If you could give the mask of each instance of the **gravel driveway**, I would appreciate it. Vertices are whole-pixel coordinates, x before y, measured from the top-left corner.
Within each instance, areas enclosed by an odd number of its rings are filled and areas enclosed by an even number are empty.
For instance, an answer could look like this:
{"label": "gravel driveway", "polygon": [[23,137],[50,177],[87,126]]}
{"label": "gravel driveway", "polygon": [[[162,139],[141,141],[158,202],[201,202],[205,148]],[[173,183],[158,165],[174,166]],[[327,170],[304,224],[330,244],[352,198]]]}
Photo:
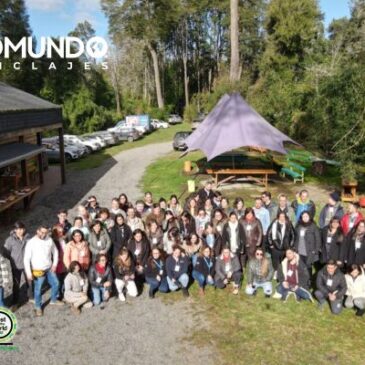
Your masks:
{"label": "gravel driveway", "polygon": [[[97,308],[87,309],[78,317],[71,314],[68,307],[46,307],[42,318],[35,318],[33,314],[33,305],[27,304],[16,312],[19,329],[13,343],[19,348],[18,352],[0,352],[2,363],[7,364],[23,363],[28,365],[35,364],[111,364],[115,365],[154,364],[212,364],[214,356],[212,349],[195,347],[184,338],[190,333],[207,325],[201,316],[192,310],[193,299],[180,299],[169,304],[164,303],[159,295],[153,300],[149,300],[146,291],[136,299],[129,299],[124,303],[112,298],[103,311]],[[53,193],[48,196],[23,219],[32,232],[41,220],[50,224],[54,223],[56,211],[61,207],[72,209],[89,194],[96,194],[102,206],[109,206],[112,198],[123,192],[133,201],[142,195],[137,185],[146,167],[154,160],[171,151],[171,142],[145,146],[123,152],[106,161],[103,165],[95,169],[84,171],[73,171],[68,174],[68,184],[60,187]],[[49,293],[45,293],[45,298],[49,298]]]}

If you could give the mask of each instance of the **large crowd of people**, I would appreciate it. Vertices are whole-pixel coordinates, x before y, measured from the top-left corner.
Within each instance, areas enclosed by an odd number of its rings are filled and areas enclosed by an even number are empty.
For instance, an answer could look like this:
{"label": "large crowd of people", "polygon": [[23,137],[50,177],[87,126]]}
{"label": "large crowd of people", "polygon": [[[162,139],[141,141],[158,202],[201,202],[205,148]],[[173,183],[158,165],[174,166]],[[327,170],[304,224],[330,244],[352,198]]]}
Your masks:
{"label": "large crowd of people", "polygon": [[[181,290],[183,297],[189,297],[189,286],[196,280],[200,295],[205,295],[205,286],[212,286],[218,290],[226,288],[235,296],[242,290],[246,295],[255,296],[261,288],[265,297],[286,301],[291,295],[297,300],[317,301],[320,310],[327,302],[333,314],[339,314],[344,307],[355,309],[357,317],[365,314],[365,221],[356,202],[349,204],[346,210],[342,207],[339,194],[333,191],[319,215],[318,223],[315,222],[316,206],[305,189],[300,191],[291,203],[285,194],[280,194],[275,202],[268,191],[255,199],[253,207],[246,207],[243,199],[238,197],[232,203],[218,191],[214,191],[212,182],[207,182],[201,190],[190,195],[182,205],[175,194],[167,201],[162,198],[155,202],[151,193],[145,193],[144,200],[139,200],[133,205],[125,194],[113,199],[109,208],[100,207],[96,197],[91,195],[78,209],[78,214],[71,224],[66,210],[60,210],[52,228],[40,223],[34,236],[30,237],[23,222],[16,222],[0,252],[0,306],[4,306],[4,290],[12,280],[12,305],[15,309],[26,301],[34,302],[36,316],[42,316],[44,305],[42,298],[46,281],[50,290],[50,305],[69,305],[73,313],[80,314],[81,309],[93,307],[105,308],[106,302],[113,296],[123,302],[129,297],[137,297],[147,286],[149,298],[154,298],[156,292],[166,293]],[[244,275],[246,283],[242,289]]]}

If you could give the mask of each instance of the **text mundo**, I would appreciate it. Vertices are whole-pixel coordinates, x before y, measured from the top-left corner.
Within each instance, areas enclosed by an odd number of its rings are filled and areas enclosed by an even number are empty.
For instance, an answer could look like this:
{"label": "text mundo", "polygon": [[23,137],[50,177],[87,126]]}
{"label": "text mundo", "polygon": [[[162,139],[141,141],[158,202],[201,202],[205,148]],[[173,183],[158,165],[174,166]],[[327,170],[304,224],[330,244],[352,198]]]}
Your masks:
{"label": "text mundo", "polygon": [[[108,49],[108,44],[104,38],[97,36],[90,38],[85,44],[79,37],[61,37],[56,40],[49,37],[41,37],[37,51],[32,37],[23,37],[16,43],[11,41],[8,37],[4,37],[0,42],[0,59],[8,59],[15,53],[24,59],[27,58],[37,59],[44,58],[53,59],[55,56],[66,60],[76,59],[83,55],[85,55],[88,60],[99,60],[107,57]],[[20,62],[14,62],[14,70],[20,69]],[[101,64],[103,69],[107,69],[108,67],[107,62],[102,62]],[[85,69],[90,69],[91,62],[85,62]],[[50,62],[50,66],[49,69],[56,69],[54,62]],[[72,69],[72,61],[69,61],[67,69]],[[32,69],[37,69],[34,63],[32,63]],[[0,60],[0,71],[2,67],[2,64]]]}

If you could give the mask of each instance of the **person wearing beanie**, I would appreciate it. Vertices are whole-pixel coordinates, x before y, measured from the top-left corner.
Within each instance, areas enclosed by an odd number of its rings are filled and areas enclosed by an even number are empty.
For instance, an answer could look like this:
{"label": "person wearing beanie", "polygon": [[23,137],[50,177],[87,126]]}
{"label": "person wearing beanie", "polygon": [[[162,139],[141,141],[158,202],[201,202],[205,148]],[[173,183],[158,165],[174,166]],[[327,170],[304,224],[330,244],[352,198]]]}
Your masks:
{"label": "person wearing beanie", "polygon": [[323,208],[320,213],[319,222],[319,228],[321,229],[327,226],[333,218],[338,218],[340,221],[344,215],[344,210],[342,206],[341,205],[341,200],[340,195],[337,191],[333,191],[335,192],[330,193],[328,198],[328,202]]}

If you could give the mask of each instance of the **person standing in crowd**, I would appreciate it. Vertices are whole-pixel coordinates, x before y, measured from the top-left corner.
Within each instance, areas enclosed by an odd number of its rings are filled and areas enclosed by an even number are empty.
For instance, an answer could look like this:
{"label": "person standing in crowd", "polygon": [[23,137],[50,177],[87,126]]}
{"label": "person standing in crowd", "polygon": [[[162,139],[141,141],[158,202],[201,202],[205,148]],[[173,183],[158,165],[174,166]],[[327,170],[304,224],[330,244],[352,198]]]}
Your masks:
{"label": "person standing in crowd", "polygon": [[93,304],[89,299],[87,294],[88,288],[88,278],[82,270],[80,264],[76,261],[72,261],[69,268],[69,272],[66,277],[64,282],[65,290],[64,295],[64,299],[66,303],[71,304],[71,311],[75,314],[81,314],[80,307],[87,308],[91,308]]}
{"label": "person standing in crowd", "polygon": [[4,300],[5,298],[5,293],[6,289],[10,289],[12,276],[11,278],[11,267],[10,262],[3,254],[3,252],[0,252],[0,308],[5,306]]}
{"label": "person standing in crowd", "polygon": [[275,211],[275,215],[273,216],[277,217],[279,212],[284,212],[294,226],[295,222],[296,224],[296,219],[295,215],[294,210],[289,204],[287,196],[284,194],[279,194],[278,199],[278,204]]}
{"label": "person standing in crowd", "polygon": [[233,284],[233,289],[232,293],[237,296],[243,278],[240,262],[238,258],[235,254],[231,252],[229,247],[224,247],[220,256],[216,258],[215,268],[215,272],[214,281],[217,288],[224,289],[231,281]]}
{"label": "person standing in crowd", "polygon": [[83,271],[87,272],[89,268],[91,260],[91,255],[88,244],[84,238],[83,232],[79,230],[76,230],[72,233],[70,242],[66,246],[64,251],[63,260],[65,267],[69,270],[70,265],[72,261],[77,261],[81,267]]}
{"label": "person standing in crowd", "polygon": [[81,204],[81,205],[78,206],[77,211],[77,216],[82,218],[82,226],[89,228],[90,222],[91,224],[89,212],[85,206]]}
{"label": "person standing in crowd", "polygon": [[171,195],[168,206],[168,209],[173,213],[175,217],[179,217],[183,211],[181,206],[179,203],[177,196],[174,194],[172,195]]}
{"label": "person standing in crowd", "polygon": [[204,245],[209,247],[212,251],[213,257],[215,258],[221,254],[222,249],[223,245],[223,241],[222,236],[218,233],[216,231],[212,223],[207,223],[205,227],[205,230],[203,234],[202,239],[204,243]]}
{"label": "person standing in crowd", "polygon": [[184,210],[187,212],[195,219],[195,218],[198,214],[198,205],[197,201],[195,197],[200,197],[197,195],[192,195],[187,199]]}
{"label": "person standing in crowd", "polygon": [[248,260],[255,257],[255,252],[256,248],[261,246],[263,241],[263,231],[262,226],[260,220],[256,218],[253,208],[248,207],[250,208],[246,208],[244,216],[241,219],[239,223],[243,227],[246,239],[246,243],[245,254],[243,263],[243,267],[245,266]]}
{"label": "person standing in crowd", "polygon": [[135,281],[135,265],[132,256],[127,248],[123,247],[118,254],[114,260],[114,266],[113,266],[115,277],[115,285],[118,293],[118,297],[120,301],[125,302],[126,299],[124,293],[124,288],[127,294],[132,297],[136,297],[138,294],[138,292]]}
{"label": "person standing in crowd", "polygon": [[145,234],[142,230],[137,229],[133,233],[132,237],[129,242],[127,247],[132,256],[132,258],[135,264],[136,269],[137,279],[143,281],[144,275],[144,268],[147,262],[147,260],[150,255],[150,244]]}
{"label": "person standing in crowd", "polygon": [[63,230],[63,235],[66,235],[72,226],[68,220],[67,219],[68,214],[67,210],[63,209],[60,209],[57,216],[58,218],[58,220],[55,225],[60,226]]}
{"label": "person standing in crowd", "polygon": [[345,308],[356,308],[356,316],[363,316],[365,312],[365,279],[364,270],[358,265],[355,264],[350,266],[348,272],[345,276],[347,288],[345,304]]}
{"label": "person standing in crowd", "polygon": [[314,301],[309,291],[310,279],[308,271],[306,266],[300,258],[300,256],[296,253],[294,249],[291,248],[286,251],[286,256],[279,267],[278,272],[278,280],[279,284],[276,289],[276,292],[272,298],[284,300],[285,302],[290,294],[293,293],[297,301],[302,300],[308,300],[312,302]]}
{"label": "person standing in crowd", "polygon": [[359,204],[355,202],[350,202],[348,206],[348,210],[346,214],[345,213],[341,220],[341,225],[343,233],[346,236],[361,220],[365,220],[362,214],[359,210]]}
{"label": "person standing in crowd", "polygon": [[149,286],[149,298],[154,298],[156,292],[159,291],[163,293],[167,293],[169,289],[166,273],[165,263],[162,257],[160,249],[155,246],[152,250],[152,255],[148,258],[147,263],[145,266],[145,277],[146,281]]}
{"label": "person standing in crowd", "polygon": [[277,218],[273,221],[268,230],[267,236],[267,240],[269,248],[271,253],[274,270],[275,271],[274,278],[276,279],[278,269],[281,263],[285,256],[286,250],[294,246],[295,236],[295,232],[292,223],[284,212],[282,211],[278,213]]}
{"label": "person standing in crowd", "polygon": [[161,228],[165,218],[165,214],[162,212],[160,207],[158,203],[154,203],[156,204],[153,204],[152,212],[148,214],[145,221],[146,225],[150,225],[148,224],[153,220],[157,222]]}
{"label": "person standing in crowd", "polygon": [[188,297],[189,293],[188,289],[189,279],[188,273],[189,265],[188,258],[181,255],[182,249],[178,246],[174,246],[172,250],[172,255],[168,256],[166,262],[166,266],[167,280],[170,291],[175,291],[181,288],[184,297]]}
{"label": "person standing in crowd", "polygon": [[335,261],[329,260],[325,267],[321,269],[318,273],[316,281],[316,285],[317,289],[314,294],[319,302],[318,306],[321,311],[327,300],[329,301],[330,307],[333,314],[339,314],[342,310],[344,297],[347,291],[346,279],[344,275],[338,268]]}
{"label": "person standing in crowd", "polygon": [[261,195],[261,199],[265,208],[269,211],[270,221],[271,222],[277,217],[277,213],[278,207],[276,203],[272,201],[272,197],[270,192],[268,191],[264,191]]}
{"label": "person standing in crowd", "polygon": [[213,205],[210,199],[207,199],[205,202],[204,207],[203,207],[208,217],[211,218],[213,214],[214,209],[213,206]]}
{"label": "person standing in crowd", "polygon": [[112,218],[115,222],[115,216],[119,214],[123,216],[125,220],[126,216],[126,212],[120,207],[120,203],[118,199],[119,198],[113,198],[111,202],[111,208],[109,212],[110,214],[111,220]]}
{"label": "person standing in crowd", "polygon": [[326,225],[327,227],[332,219],[332,218],[336,218],[340,221],[344,215],[344,211],[340,201],[340,195],[336,190],[329,195],[328,202],[322,209],[320,213],[319,222],[319,228],[321,229],[325,227]]}
{"label": "person standing in crowd", "polygon": [[165,233],[164,238],[164,250],[166,254],[170,255],[173,251],[173,247],[177,245],[181,247],[183,243],[178,228],[173,227],[169,231]]}
{"label": "person standing in crowd", "polygon": [[247,279],[247,284],[245,292],[249,295],[256,295],[257,289],[262,288],[264,292],[266,298],[270,297],[272,293],[272,282],[274,272],[270,255],[265,253],[262,248],[257,248],[255,252],[255,258],[250,259],[248,264]]}
{"label": "person standing in crowd", "polygon": [[96,220],[91,224],[90,229],[89,244],[89,248],[92,254],[92,258],[93,262],[95,262],[97,255],[101,253],[108,255],[109,251],[111,247],[111,240],[107,230],[103,227],[101,221]]}
{"label": "person standing in crowd", "polygon": [[215,229],[219,234],[222,234],[224,226],[227,222],[227,217],[223,211],[219,208],[214,211],[212,222]]}
{"label": "person standing in crowd", "polygon": [[270,220],[270,216],[269,212],[263,205],[261,198],[256,198],[255,201],[255,205],[253,209],[255,216],[261,223],[263,232],[263,236],[266,236],[267,230],[271,222]]}
{"label": "person standing in crowd", "polygon": [[126,222],[127,224],[130,228],[132,232],[137,229],[145,230],[144,224],[141,218],[136,216],[136,213],[134,208],[130,205],[128,208],[127,213],[127,218]]}
{"label": "person standing in crowd", "polygon": [[198,256],[192,272],[192,276],[197,282],[199,286],[199,294],[203,295],[205,294],[204,290],[206,285],[214,285],[215,263],[214,255],[212,251],[209,246],[202,247]]}
{"label": "person standing in crowd", "polygon": [[200,204],[200,207],[203,207],[205,203],[205,201],[209,199],[213,204],[214,196],[213,185],[212,181],[207,181],[205,184],[204,188],[198,191],[199,200]]}
{"label": "person standing in crowd", "polygon": [[109,210],[106,208],[101,208],[98,215],[97,214],[97,219],[101,224],[103,229],[105,229],[109,233],[114,225],[114,220],[111,218]]}
{"label": "person standing in crowd", "polygon": [[223,213],[224,215],[228,216],[233,209],[230,208],[229,203],[229,199],[225,197],[222,197],[221,199],[221,203],[219,208]]}
{"label": "person standing in crowd", "polygon": [[74,225],[72,226],[68,232],[68,234],[67,236],[69,240],[72,234],[75,230],[81,230],[83,233],[85,239],[87,242],[90,232],[88,226],[86,226],[83,224],[83,220],[81,216],[80,218],[79,216],[74,219]]}
{"label": "person standing in crowd", "polygon": [[244,229],[242,225],[238,221],[236,213],[231,212],[229,216],[229,220],[225,225],[222,233],[223,245],[228,247],[232,253],[238,257],[240,263],[243,267],[245,259],[246,249],[246,237]]}
{"label": "person standing in crowd", "polygon": [[93,221],[99,213],[100,209],[99,205],[95,196],[93,195],[89,197],[86,203],[86,207],[87,211],[89,214],[91,221]]}
{"label": "person standing in crowd", "polygon": [[150,243],[151,249],[156,247],[160,249],[161,250],[163,250],[163,232],[161,228],[155,220],[152,220],[147,227],[147,237]]}
{"label": "person standing in crowd", "polygon": [[25,246],[24,259],[24,266],[28,282],[34,281],[34,290],[35,308],[36,316],[43,316],[42,305],[42,287],[46,279],[51,287],[51,305],[63,305],[63,302],[58,300],[59,288],[59,282],[56,274],[56,270],[58,263],[58,251],[53,241],[49,236],[48,228],[41,224],[38,228],[35,236],[30,239]]}
{"label": "person standing in crowd", "polygon": [[64,284],[64,280],[66,276],[67,272],[64,263],[64,253],[66,245],[66,237],[64,231],[60,225],[57,225],[52,228],[52,232],[51,237],[56,246],[58,253],[58,262],[56,270],[56,274],[59,281],[59,299],[62,300],[63,298]]}
{"label": "person standing in crowd", "polygon": [[195,233],[194,233],[189,237],[183,241],[182,248],[185,254],[192,262],[193,266],[195,265],[197,258],[197,256],[202,246],[202,241],[200,237]]}
{"label": "person standing in crowd", "polygon": [[112,245],[112,255],[113,261],[123,247],[127,247],[129,241],[132,236],[132,232],[129,226],[125,222],[125,217],[121,214],[116,214],[114,219],[115,223],[110,233],[110,237]]}
{"label": "person standing in crowd", "polygon": [[295,242],[294,246],[300,257],[306,266],[312,279],[313,265],[319,261],[319,252],[321,248],[321,236],[320,231],[317,226],[313,221],[309,213],[305,211],[301,213],[298,223],[295,229]]}
{"label": "person standing in crowd", "polygon": [[97,254],[95,262],[90,268],[88,276],[92,291],[93,303],[95,307],[100,305],[100,309],[104,309],[104,302],[108,301],[111,295],[112,285],[112,272],[110,267],[108,264],[108,260],[107,255],[103,253]]}
{"label": "person standing in crowd", "polygon": [[299,192],[299,193],[296,200],[293,201],[291,205],[295,213],[296,221],[297,222],[298,222],[303,212],[307,212],[310,216],[312,220],[314,219],[315,215],[316,209],[315,205],[313,201],[309,199],[309,194],[307,190],[303,190]]}
{"label": "person standing in crowd", "polygon": [[151,192],[145,192],[144,199],[144,213],[148,214],[147,215],[152,212],[154,203],[153,202],[153,196]]}
{"label": "person standing in crowd", "polygon": [[180,219],[179,225],[179,229],[183,239],[185,239],[193,233],[196,232],[195,221],[195,220],[188,211],[184,211],[181,216]]}
{"label": "person standing in crowd", "polygon": [[343,266],[344,257],[346,249],[343,235],[342,230],[340,224],[340,219],[336,217],[332,217],[328,225],[321,229],[321,238],[320,261],[323,266],[330,260],[334,260],[340,268]]}
{"label": "person standing in crowd", "polygon": [[236,214],[239,220],[245,215],[245,211],[244,202],[243,198],[238,197],[238,198],[235,199],[233,205],[233,210]]}
{"label": "person standing in crowd", "polygon": [[20,298],[24,290],[27,291],[27,299],[33,299],[33,292],[32,287],[28,283],[24,269],[24,252],[26,244],[30,238],[26,231],[25,225],[21,222],[17,221],[14,225],[9,237],[6,240],[3,249],[3,253],[6,258],[10,260],[13,280],[12,299],[12,304],[15,310],[21,303]]}
{"label": "person standing in crowd", "polygon": [[119,206],[126,214],[129,206],[129,203],[128,198],[126,194],[122,193],[123,194],[120,194],[118,199],[119,203]]}
{"label": "person standing in crowd", "polygon": [[353,263],[359,265],[365,268],[365,220],[361,220],[349,233],[345,239],[345,251],[346,249],[345,258],[345,262],[349,268]]}
{"label": "person standing in crowd", "polygon": [[210,221],[210,217],[209,217],[204,209],[205,208],[200,208],[198,212],[198,214],[195,220],[196,233],[201,237],[203,233],[206,223],[209,223]]}
{"label": "person standing in crowd", "polygon": [[174,216],[174,215],[171,210],[167,210],[165,215],[165,219],[163,220],[162,227],[163,232],[166,232],[172,228],[175,227],[179,228],[179,225],[178,218]]}

